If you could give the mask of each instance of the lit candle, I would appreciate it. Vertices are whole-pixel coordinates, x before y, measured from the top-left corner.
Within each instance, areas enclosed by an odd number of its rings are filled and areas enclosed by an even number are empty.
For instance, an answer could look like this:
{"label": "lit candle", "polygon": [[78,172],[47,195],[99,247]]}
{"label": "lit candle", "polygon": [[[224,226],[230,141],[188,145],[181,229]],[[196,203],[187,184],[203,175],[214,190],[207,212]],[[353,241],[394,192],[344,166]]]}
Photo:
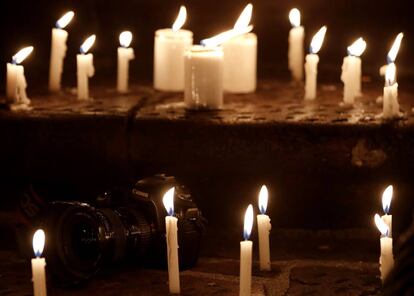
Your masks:
{"label": "lit candle", "polygon": [[166,233],[167,255],[168,264],[169,286],[169,292],[175,294],[180,294],[179,262],[178,253],[177,223],[178,219],[174,215],[174,191],[175,193],[174,186],[164,194],[163,201],[164,206],[168,214],[165,218]]}
{"label": "lit candle", "polygon": [[132,39],[132,33],[128,31],[124,31],[119,35],[119,40],[121,47],[118,47],[118,62],[117,89],[119,93],[124,93],[128,91],[129,67],[129,61],[135,58],[133,48],[128,47],[130,46]]}
{"label": "lit candle", "polygon": [[391,237],[389,237],[389,231],[388,227],[380,217],[377,213],[374,220],[377,227],[381,233],[380,243],[381,253],[379,261],[380,267],[381,279],[383,283],[384,281],[392,269],[394,264],[393,249],[393,241]]}
{"label": "lit candle", "polygon": [[288,57],[288,64],[293,80],[299,82],[303,80],[304,41],[304,28],[301,24],[301,16],[300,12],[297,8],[293,8],[289,14],[289,18],[292,28],[289,33],[288,44],[289,42]]}
{"label": "lit candle", "polygon": [[348,56],[344,58],[342,68],[341,80],[344,84],[344,95],[343,99],[345,104],[353,104],[356,97],[361,96],[361,78],[362,74],[361,65],[361,59],[360,57],[366,48],[366,43],[363,38],[358,38],[352,45],[347,48],[348,52]]}
{"label": "lit candle", "polygon": [[253,209],[252,205],[249,205],[245,213],[244,222],[244,229],[243,233],[244,237],[244,241],[240,241],[240,271],[239,296],[251,296],[251,284],[252,262],[252,252],[253,242],[249,240],[250,235],[252,230],[253,222]]}
{"label": "lit candle", "polygon": [[92,35],[86,39],[79,49],[81,53],[77,55],[77,79],[78,87],[77,91],[79,100],[89,100],[89,77],[93,76],[95,71],[93,63],[93,56],[91,53],[87,54],[87,53],[94,43],[96,38],[96,35]]}
{"label": "lit candle", "polygon": [[33,46],[22,48],[19,52],[17,52],[12,58],[12,63],[7,63],[7,75],[6,94],[8,101],[11,105],[12,109],[24,108],[31,103],[26,93],[27,84],[26,79],[24,73],[24,66],[20,65],[33,50]]}
{"label": "lit candle", "polygon": [[[256,88],[257,48],[257,38],[256,34],[250,32],[225,41],[222,46],[224,54],[223,75],[224,82],[223,83],[224,90],[233,93],[247,93],[254,92]],[[252,4],[248,4],[243,11],[234,26],[234,30],[238,31],[242,31],[249,26],[252,14],[253,6]]]}
{"label": "lit candle", "polygon": [[186,50],[190,48],[193,43],[193,35],[192,31],[180,29],[185,23],[187,15],[186,8],[181,6],[178,16],[171,29],[170,28],[157,30],[155,33],[154,50],[154,88],[163,91],[183,91],[184,87],[184,54]]}
{"label": "lit candle", "polygon": [[269,234],[271,229],[271,225],[269,216],[265,214],[266,212],[268,200],[268,192],[267,188],[264,184],[260,190],[258,202],[259,208],[261,214],[257,215],[258,232],[259,240],[259,250],[260,266],[260,270],[265,271],[271,271],[270,252]]}
{"label": "lit candle", "polygon": [[47,296],[46,280],[45,269],[46,264],[45,259],[41,257],[44,248],[45,238],[45,234],[43,230],[39,229],[35,233],[33,237],[33,248],[36,258],[31,259],[32,272],[32,276],[34,296]]}
{"label": "lit candle", "polygon": [[383,94],[383,118],[386,119],[398,118],[400,115],[398,97],[398,84],[395,79],[396,73],[396,68],[394,63],[392,63],[387,66],[385,78],[385,84]]}
{"label": "lit candle", "polygon": [[392,238],[392,215],[389,215],[390,208],[391,202],[393,195],[393,187],[394,186],[390,185],[384,190],[382,197],[382,204],[384,212],[384,215],[381,216],[382,219],[388,227],[388,236]]}
{"label": "lit candle", "polygon": [[68,36],[68,32],[64,29],[70,22],[74,16],[74,11],[69,11],[59,19],[56,23],[56,28],[52,28],[51,49],[50,63],[49,74],[49,90],[53,92],[58,92],[61,88],[61,80],[63,69],[63,62],[66,55],[67,48],[66,43]]}
{"label": "lit candle", "polygon": [[306,55],[305,70],[306,77],[305,86],[305,100],[313,100],[316,98],[317,82],[317,68],[319,61],[319,57],[317,54],[321,48],[327,29],[324,25],[314,36],[311,42],[310,49],[310,54]]}
{"label": "lit candle", "polygon": [[[395,61],[397,57],[402,40],[404,36],[404,34],[403,33],[399,33],[396,37],[390,50],[388,53],[387,58],[387,62],[388,64],[395,63]],[[381,76],[385,76],[387,65],[385,65],[380,68],[380,74]]]}

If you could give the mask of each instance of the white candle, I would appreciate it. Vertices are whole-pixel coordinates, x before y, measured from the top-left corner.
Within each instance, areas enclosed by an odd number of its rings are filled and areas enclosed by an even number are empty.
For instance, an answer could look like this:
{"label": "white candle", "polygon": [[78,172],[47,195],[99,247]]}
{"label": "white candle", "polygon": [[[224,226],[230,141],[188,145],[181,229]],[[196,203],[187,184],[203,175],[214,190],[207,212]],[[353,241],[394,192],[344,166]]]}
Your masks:
{"label": "white candle", "polygon": [[191,47],[193,43],[193,34],[191,31],[181,29],[185,22],[187,13],[185,7],[181,6],[178,16],[171,29],[160,29],[155,32],[154,49],[154,88],[163,91],[183,91],[184,87],[184,57],[185,51]]}
{"label": "white candle", "polygon": [[174,215],[174,186],[164,194],[163,201],[164,206],[168,214],[165,218],[166,232],[167,256],[168,264],[169,286],[169,292],[173,294],[179,294],[180,292],[179,262],[178,252],[177,223],[178,219]]}
{"label": "white candle", "polygon": [[380,244],[381,251],[379,260],[381,277],[383,283],[392,269],[394,264],[393,249],[393,241],[391,237],[389,237],[388,232],[389,231],[388,227],[380,217],[377,213],[374,220],[377,227],[381,233]]}
{"label": "white candle", "polygon": [[392,215],[389,215],[390,208],[391,202],[393,195],[393,187],[394,186],[390,185],[384,190],[382,197],[382,204],[384,212],[384,215],[382,216],[381,217],[384,222],[388,227],[388,236],[392,238]]}
{"label": "white candle", "polygon": [[387,67],[385,78],[385,83],[383,95],[383,118],[386,119],[398,118],[400,115],[398,97],[398,84],[395,79],[396,72],[395,64],[391,62]]}
{"label": "white candle", "polygon": [[77,55],[77,83],[78,100],[89,100],[89,78],[93,76],[95,71],[93,63],[93,56],[91,53],[87,54],[88,51],[94,43],[96,38],[96,35],[92,35],[86,39],[80,48],[81,54]]}
{"label": "white candle", "polygon": [[45,267],[46,265],[45,258],[40,258],[43,251],[45,240],[45,234],[43,230],[39,229],[35,233],[33,237],[33,247],[36,258],[31,259],[32,273],[32,277],[34,296],[46,296],[47,294],[46,282]]}
{"label": "white candle", "polygon": [[324,25],[314,36],[311,43],[310,48],[310,54],[306,55],[305,70],[306,77],[305,86],[305,100],[313,100],[316,98],[317,82],[317,68],[319,61],[319,57],[317,54],[321,48],[327,29]]}
{"label": "white candle", "polygon": [[259,209],[261,214],[257,215],[257,219],[259,242],[259,250],[260,266],[260,270],[265,271],[271,271],[270,252],[269,234],[271,229],[271,225],[269,216],[265,214],[266,212],[268,200],[268,192],[267,188],[264,184],[260,190],[258,203],[259,205]]}
{"label": "white candle", "polygon": [[32,46],[22,49],[12,57],[12,63],[7,63],[7,76],[6,91],[7,101],[13,106],[25,106],[31,103],[26,93],[27,84],[26,79],[24,73],[24,66],[20,65],[33,50]]}
{"label": "white candle", "polygon": [[122,93],[126,93],[128,91],[129,69],[129,61],[135,58],[133,48],[130,48],[129,46],[132,40],[132,33],[128,31],[125,31],[120,34],[119,39],[121,47],[118,47],[118,55],[117,88],[118,92]]}
{"label": "white candle", "polygon": [[289,14],[289,18],[292,28],[289,33],[288,44],[289,44],[288,53],[288,64],[293,80],[299,82],[303,80],[303,74],[304,52],[304,27],[300,25],[301,23],[301,18],[300,11],[294,7]]}
{"label": "white candle", "polygon": [[52,28],[51,49],[50,63],[49,74],[49,90],[53,92],[58,92],[61,88],[61,78],[63,70],[63,62],[66,55],[67,48],[66,43],[68,36],[68,32],[64,29],[69,23],[72,19],[74,15],[74,11],[69,11],[59,19],[56,23],[56,28]]}
{"label": "white candle", "polygon": [[[388,51],[387,60],[388,64],[395,63],[395,61],[397,57],[402,40],[404,36],[404,35],[401,31],[396,37],[391,47],[389,53]],[[385,65],[381,67],[379,72],[381,76],[385,76],[387,65]]]}
{"label": "white candle", "polygon": [[223,104],[223,51],[221,47],[208,47],[195,45],[185,53],[185,83],[184,100],[187,107],[194,109],[220,109]]}
{"label": "white candle", "polygon": [[[256,87],[257,51],[257,36],[253,33],[247,33],[226,41],[222,44],[224,53],[223,76],[224,81],[223,86],[225,91],[233,93],[250,93],[255,91]],[[253,6],[252,4],[248,4],[243,11],[235,24],[233,30],[238,31],[242,31],[248,27],[251,19]]]}
{"label": "white candle", "polygon": [[245,213],[244,224],[244,232],[243,230],[244,237],[244,241],[240,241],[240,272],[239,295],[242,296],[251,296],[251,285],[252,263],[252,252],[253,242],[249,240],[250,235],[252,230],[253,222],[253,209],[252,205],[249,205]]}
{"label": "white candle", "polygon": [[362,74],[361,65],[361,59],[360,57],[365,50],[366,46],[366,42],[361,38],[358,38],[352,45],[348,47],[348,56],[344,58],[342,68],[341,80],[344,84],[344,94],[343,99],[345,104],[353,104],[356,97],[361,96],[361,78]]}

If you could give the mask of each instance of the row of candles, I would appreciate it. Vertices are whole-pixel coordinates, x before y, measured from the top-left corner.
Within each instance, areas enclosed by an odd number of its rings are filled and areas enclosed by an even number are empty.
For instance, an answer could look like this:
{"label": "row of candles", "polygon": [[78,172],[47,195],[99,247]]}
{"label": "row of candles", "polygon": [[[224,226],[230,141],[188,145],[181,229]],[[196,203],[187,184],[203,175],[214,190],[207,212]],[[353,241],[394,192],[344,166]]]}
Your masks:
{"label": "row of candles", "polygon": [[[186,21],[187,9],[182,5],[172,28],[156,30],[155,34],[154,47],[154,88],[163,91],[184,91],[184,102],[188,108],[203,109],[220,109],[223,105],[223,91],[235,93],[245,93],[254,92],[256,88],[257,36],[250,31],[254,28],[250,23],[253,9],[252,4],[248,4],[242,12],[232,29],[201,41],[201,45],[193,45],[193,32],[181,28]],[[317,96],[317,71],[319,60],[318,53],[322,45],[328,27],[324,26],[312,37],[309,53],[304,60],[304,41],[305,31],[301,23],[301,15],[297,8],[290,10],[289,18],[293,28],[289,32],[288,64],[294,81],[303,81],[303,69],[305,69],[305,100],[314,100]],[[344,92],[343,103],[352,105],[357,97],[361,96],[361,56],[367,46],[363,38],[358,38],[348,49],[348,56],[343,59],[341,80],[344,84]],[[52,37],[49,82],[50,91],[55,92],[60,90],[68,33],[64,29],[73,18],[74,14],[71,10],[56,22],[56,28],[52,28]],[[388,54],[388,64],[380,70],[385,77],[385,86],[383,92],[383,118],[400,117],[398,98],[398,84],[396,80],[396,70],[395,61],[403,36],[400,32]],[[20,64],[32,51],[34,47],[27,47],[18,52],[7,66],[7,96],[15,106],[26,105],[30,102],[26,94],[26,82],[23,68]],[[93,56],[89,51],[96,39],[96,35],[92,35],[80,46],[80,52],[77,56],[77,89],[78,99],[83,100],[89,99],[88,79],[94,75]],[[120,46],[118,50],[118,65],[117,88],[120,93],[128,92],[129,61],[134,59],[134,51],[130,46],[132,35],[128,30],[120,34]]]}
{"label": "row of candles", "polygon": [[[171,187],[164,195],[163,202],[167,214],[165,218],[166,240],[167,252],[169,292],[173,294],[179,294],[181,290],[180,286],[178,244],[178,228],[177,224],[178,220],[175,216],[174,209],[174,198],[175,188]],[[382,216],[375,214],[374,220],[377,227],[381,233],[380,244],[380,260],[379,258],[381,277],[383,282],[392,269],[394,264],[392,232],[392,215],[389,214],[391,202],[393,194],[393,186],[391,185],[384,190],[382,197],[382,202],[384,213]],[[250,239],[254,220],[254,212],[252,204],[247,207],[244,217],[243,239],[240,243],[240,259],[239,296],[251,296],[252,258],[253,243]],[[257,221],[259,244],[259,263],[261,271],[270,271],[271,269],[269,233],[272,227],[270,222],[270,218],[266,213],[268,202],[268,192],[267,188],[264,184],[260,189],[258,203],[260,214],[257,215]],[[36,258],[32,259],[32,268],[34,296],[47,296],[45,269],[46,263],[45,258],[41,257],[43,251],[45,239],[45,234],[43,230],[37,230],[33,237],[33,247]]]}

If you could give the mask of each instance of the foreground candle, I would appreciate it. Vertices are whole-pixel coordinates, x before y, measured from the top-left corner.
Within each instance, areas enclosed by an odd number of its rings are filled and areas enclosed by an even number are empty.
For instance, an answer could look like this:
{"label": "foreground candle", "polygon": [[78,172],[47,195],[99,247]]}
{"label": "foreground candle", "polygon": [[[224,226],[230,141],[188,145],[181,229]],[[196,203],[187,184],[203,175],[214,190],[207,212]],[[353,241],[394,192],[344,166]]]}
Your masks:
{"label": "foreground candle", "polygon": [[393,195],[393,187],[394,186],[390,185],[384,190],[382,197],[382,204],[384,212],[384,215],[381,216],[381,218],[388,227],[388,236],[392,238],[392,215],[389,214],[391,202]]}
{"label": "foreground candle", "polygon": [[[403,33],[399,33],[396,37],[390,50],[388,53],[387,58],[387,62],[388,64],[392,64],[396,62],[395,61],[397,57],[402,40],[404,36],[404,34]],[[381,76],[385,76],[387,65],[385,65],[380,68],[380,74]]]}
{"label": "foreground candle", "polygon": [[269,234],[271,229],[271,225],[269,216],[265,214],[266,212],[268,201],[268,192],[267,188],[264,184],[260,190],[258,203],[259,205],[259,209],[261,214],[257,215],[258,232],[259,240],[259,250],[260,266],[260,270],[265,271],[271,271],[270,252]]}
{"label": "foreground candle", "polygon": [[252,252],[253,242],[249,240],[252,229],[253,223],[253,209],[252,205],[249,205],[245,213],[244,222],[244,232],[243,230],[244,241],[240,241],[240,277],[239,296],[251,296],[251,284],[252,262]]}
{"label": "foreground candle", "polygon": [[356,97],[361,96],[361,78],[362,74],[361,65],[361,59],[360,57],[366,48],[366,43],[363,38],[358,38],[352,45],[347,48],[348,52],[348,56],[344,58],[342,68],[341,80],[344,84],[344,94],[343,99],[345,104],[353,104]]}
{"label": "foreground candle", "polygon": [[394,63],[392,63],[387,66],[385,78],[385,84],[383,94],[383,119],[391,119],[400,117],[399,105],[398,98],[398,84],[395,79],[396,75],[396,68]]}
{"label": "foreground candle", "polygon": [[119,35],[119,40],[121,47],[118,47],[118,63],[117,88],[118,92],[122,93],[126,93],[128,91],[129,69],[129,61],[135,58],[133,48],[128,47],[130,46],[132,39],[132,33],[128,31],[124,31]]}
{"label": "foreground candle", "polygon": [[184,87],[184,57],[185,51],[189,49],[193,43],[193,34],[191,31],[181,29],[186,20],[187,13],[185,7],[181,6],[179,13],[176,20],[171,29],[170,28],[157,30],[155,33],[154,48],[154,88],[163,91],[183,91]]}
{"label": "foreground candle", "polygon": [[52,28],[51,51],[50,61],[49,76],[49,90],[53,92],[58,92],[61,88],[61,80],[63,69],[63,62],[66,55],[67,48],[66,43],[68,36],[68,32],[64,28],[69,24],[72,19],[74,15],[74,11],[69,11],[59,19],[56,23],[56,28]]}
{"label": "foreground candle", "polygon": [[95,71],[93,63],[93,56],[91,53],[87,54],[87,53],[94,43],[96,38],[96,35],[92,35],[86,39],[79,49],[81,53],[77,55],[77,80],[78,86],[77,90],[78,94],[78,100],[89,100],[89,78],[93,76]]}
{"label": "foreground candle", "polygon": [[26,79],[24,73],[24,66],[20,65],[33,50],[32,46],[22,49],[12,57],[12,63],[7,63],[7,74],[6,95],[10,104],[13,109],[23,108],[31,103],[26,93],[27,84]]}
{"label": "foreground candle", "polygon": [[299,82],[303,80],[304,41],[304,28],[301,24],[301,16],[300,12],[297,8],[293,8],[289,14],[289,18],[292,28],[289,33],[288,44],[289,42],[288,57],[288,65],[291,72],[292,77],[294,81]]}
{"label": "foreground candle", "polygon": [[36,258],[31,259],[32,272],[32,276],[34,296],[46,296],[47,294],[45,268],[46,265],[45,258],[41,258],[44,246],[45,240],[45,234],[43,230],[39,229],[35,233],[33,237],[33,248]]}
{"label": "foreground candle", "polygon": [[175,193],[174,186],[164,194],[163,201],[164,206],[168,214],[165,218],[166,233],[167,253],[168,266],[169,284],[169,292],[175,294],[180,294],[179,262],[178,251],[177,224],[178,219],[174,215],[174,191]]}
{"label": "foreground candle", "polygon": [[[246,93],[255,92],[256,87],[257,50],[257,36],[253,33],[247,33],[234,38],[232,38],[223,43],[224,60],[223,69],[223,80],[224,78],[223,86],[225,91],[233,93]],[[249,25],[251,19],[253,6],[252,4],[248,4],[243,11],[234,26],[233,30],[238,31],[244,31]]]}
{"label": "foreground candle", "polygon": [[314,36],[311,42],[310,49],[310,54],[306,55],[305,71],[306,75],[305,90],[305,100],[313,100],[316,98],[317,82],[317,68],[319,61],[319,57],[317,54],[321,48],[327,29],[324,25]]}
{"label": "foreground candle", "polygon": [[377,213],[375,216],[375,223],[381,234],[380,243],[381,253],[379,261],[380,267],[381,279],[383,283],[392,269],[394,264],[393,249],[393,241],[391,237],[389,237],[389,231],[388,227],[380,217]]}

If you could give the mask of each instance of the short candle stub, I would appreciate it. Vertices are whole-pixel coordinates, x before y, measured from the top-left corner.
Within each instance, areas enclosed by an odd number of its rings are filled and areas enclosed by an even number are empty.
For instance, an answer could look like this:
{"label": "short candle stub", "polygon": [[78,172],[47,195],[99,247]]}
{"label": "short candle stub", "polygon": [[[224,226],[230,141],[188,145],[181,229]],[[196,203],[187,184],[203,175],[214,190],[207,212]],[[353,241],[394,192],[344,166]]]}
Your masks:
{"label": "short candle stub", "polygon": [[253,214],[254,216],[253,210],[253,206],[250,204],[247,208],[244,219],[244,227],[243,236],[245,241],[249,240],[251,234],[253,223]]}

